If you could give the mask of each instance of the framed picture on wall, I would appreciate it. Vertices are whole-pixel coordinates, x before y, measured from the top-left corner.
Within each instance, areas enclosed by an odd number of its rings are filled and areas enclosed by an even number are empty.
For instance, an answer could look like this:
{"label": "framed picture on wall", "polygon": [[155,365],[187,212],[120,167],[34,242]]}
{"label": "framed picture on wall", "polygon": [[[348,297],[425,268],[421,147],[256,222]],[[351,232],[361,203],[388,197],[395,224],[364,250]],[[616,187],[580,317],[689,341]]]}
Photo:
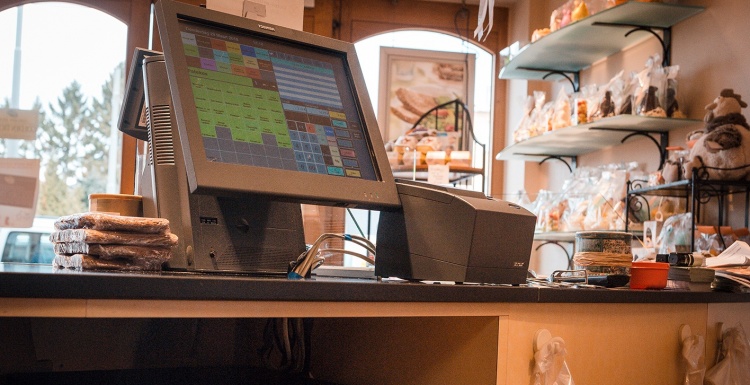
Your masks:
{"label": "framed picture on wall", "polygon": [[[408,133],[425,113],[437,106],[459,98],[472,112],[472,99],[474,88],[475,54],[381,47],[378,105],[378,118],[385,142],[394,142],[398,137]],[[454,107],[439,110],[434,119],[424,119],[423,128],[436,131],[442,136],[461,137],[461,127],[456,126]]]}

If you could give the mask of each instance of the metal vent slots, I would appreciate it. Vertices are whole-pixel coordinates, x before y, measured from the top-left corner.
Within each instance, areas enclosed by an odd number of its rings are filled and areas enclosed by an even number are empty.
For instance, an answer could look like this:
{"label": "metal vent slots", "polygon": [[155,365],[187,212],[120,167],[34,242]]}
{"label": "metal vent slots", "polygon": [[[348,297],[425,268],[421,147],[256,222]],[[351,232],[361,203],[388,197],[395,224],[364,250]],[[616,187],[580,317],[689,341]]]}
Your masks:
{"label": "metal vent slots", "polygon": [[170,105],[158,105],[151,107],[147,107],[147,120],[149,141],[151,145],[149,153],[150,157],[150,164],[163,165],[175,165],[175,160],[174,145],[171,126],[170,109]]}

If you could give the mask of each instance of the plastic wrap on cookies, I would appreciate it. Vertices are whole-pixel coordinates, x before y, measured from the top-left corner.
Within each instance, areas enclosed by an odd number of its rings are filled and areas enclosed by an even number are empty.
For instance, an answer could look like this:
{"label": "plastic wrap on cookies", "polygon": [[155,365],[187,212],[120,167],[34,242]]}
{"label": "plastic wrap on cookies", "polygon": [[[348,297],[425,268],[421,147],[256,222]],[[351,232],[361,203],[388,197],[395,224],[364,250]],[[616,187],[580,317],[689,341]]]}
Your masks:
{"label": "plastic wrap on cookies", "polygon": [[150,218],[119,216],[110,214],[93,212],[91,213],[85,213],[75,214],[58,218],[54,225],[56,230],[77,229],[89,229],[105,231],[117,231],[156,234],[169,232],[169,221],[161,218]]}
{"label": "plastic wrap on cookies", "polygon": [[171,248],[177,244],[178,237],[170,232],[168,220],[157,218],[128,217],[97,213],[82,213],[59,218],[55,224],[56,230],[50,236],[56,255],[53,265],[60,268],[91,270],[150,271],[161,270],[162,264],[171,258]]}
{"label": "plastic wrap on cookies", "polygon": [[127,245],[150,246],[171,246],[177,244],[177,236],[171,233],[159,234],[144,234],[120,232],[103,231],[88,229],[68,229],[53,232],[50,236],[50,240],[54,243],[60,243],[81,242],[91,244],[112,244]]}
{"label": "plastic wrap on cookies", "polygon": [[171,255],[171,249],[168,247],[156,247],[132,245],[89,244],[81,242],[72,242],[68,243],[55,243],[54,248],[55,254],[62,255],[84,254],[93,255],[103,259],[127,259],[148,258],[160,260],[163,262],[167,261]]}
{"label": "plastic wrap on cookies", "polygon": [[72,255],[57,255],[53,263],[55,267],[83,270],[108,270],[131,271],[156,271],[161,270],[161,263],[157,260],[145,258],[127,259],[116,259],[108,260],[97,258],[96,256],[85,254],[76,254]]}

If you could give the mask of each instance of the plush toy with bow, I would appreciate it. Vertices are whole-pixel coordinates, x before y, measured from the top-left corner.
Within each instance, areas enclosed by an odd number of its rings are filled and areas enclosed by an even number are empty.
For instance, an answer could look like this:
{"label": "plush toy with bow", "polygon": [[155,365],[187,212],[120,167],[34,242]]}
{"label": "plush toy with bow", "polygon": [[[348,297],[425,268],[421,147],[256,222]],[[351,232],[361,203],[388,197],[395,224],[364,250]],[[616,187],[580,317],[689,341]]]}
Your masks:
{"label": "plush toy with bow", "polygon": [[747,103],[741,100],[741,95],[735,94],[732,89],[724,89],[714,101],[706,107],[707,113],[704,118],[706,124],[702,134],[696,141],[688,156],[688,160],[684,165],[684,174],[687,179],[691,178],[694,169],[701,173],[699,177],[715,180],[745,180],[750,176],[750,127],[741,112],[742,108],[747,107]]}

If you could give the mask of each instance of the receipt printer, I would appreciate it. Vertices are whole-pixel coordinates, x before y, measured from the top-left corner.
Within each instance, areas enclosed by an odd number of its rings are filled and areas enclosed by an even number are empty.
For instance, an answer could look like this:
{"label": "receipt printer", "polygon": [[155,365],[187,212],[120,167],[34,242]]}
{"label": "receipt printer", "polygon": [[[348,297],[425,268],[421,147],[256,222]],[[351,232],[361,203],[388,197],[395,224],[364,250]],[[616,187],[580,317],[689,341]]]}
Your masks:
{"label": "receipt printer", "polygon": [[380,213],[376,247],[375,275],[382,277],[395,277],[408,280],[446,281],[503,284],[524,284],[526,280],[534,233],[536,218],[532,213],[518,205],[488,197],[481,193],[409,181],[397,181],[397,187],[402,207],[397,211],[384,211]]}

